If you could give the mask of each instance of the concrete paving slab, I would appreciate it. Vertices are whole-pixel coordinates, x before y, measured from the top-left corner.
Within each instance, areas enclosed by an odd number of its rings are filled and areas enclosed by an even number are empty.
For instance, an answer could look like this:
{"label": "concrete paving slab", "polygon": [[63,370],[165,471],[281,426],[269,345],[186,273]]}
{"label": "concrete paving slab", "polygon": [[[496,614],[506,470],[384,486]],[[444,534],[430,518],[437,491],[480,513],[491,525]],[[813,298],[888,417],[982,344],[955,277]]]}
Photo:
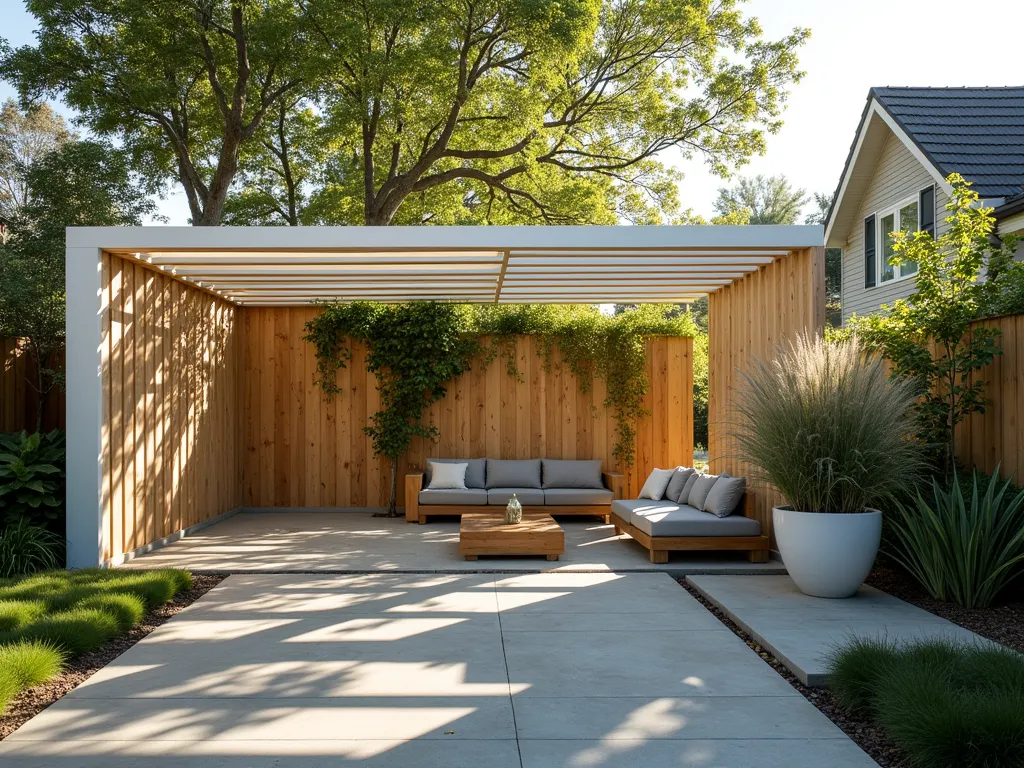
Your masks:
{"label": "concrete paving slab", "polygon": [[509,677],[512,683],[532,683],[516,698],[531,697],[653,696],[660,697],[731,696],[800,696],[797,692],[777,674],[762,675],[762,666],[771,671],[746,645],[726,628],[713,631],[653,632],[592,632],[585,643],[567,641],[565,632],[503,632]]}
{"label": "concrete paving slab", "polygon": [[785,573],[780,561],[751,565],[743,553],[677,553],[668,564],[650,564],[647,552],[626,535],[615,536],[612,527],[592,518],[564,518],[559,521],[565,533],[565,554],[555,563],[542,558],[507,557],[467,561],[458,553],[458,520],[436,519],[425,525],[408,524],[404,519],[373,518],[371,510],[317,510],[283,509],[244,511],[163,548],[141,556],[123,566],[132,568],[185,567],[197,572],[301,572],[346,571],[379,573],[388,571],[463,572],[518,572],[631,571],[685,573]]}
{"label": "concrete paving slab", "polygon": [[634,740],[614,740],[552,741],[519,739],[523,768],[580,768],[585,765],[603,768],[732,768],[867,768],[877,765],[849,739],[781,740],[693,740],[673,741],[640,739]]}
{"label": "concrete paving slab", "polygon": [[[0,768],[186,768],[330,768],[337,766],[393,768],[509,768],[552,765],[652,766],[712,765],[802,765],[809,746],[821,765],[850,768],[872,763],[829,721],[665,574],[557,574],[508,581],[501,575],[248,575],[231,577],[0,744]],[[543,599],[507,600],[499,613],[498,595],[540,595]],[[564,614],[549,609],[562,602]]]}
{"label": "concrete paving slab", "polygon": [[703,575],[687,577],[687,581],[756,641],[776,657],[806,685],[820,686],[826,683],[828,654],[852,637],[883,637],[903,641],[931,638],[946,638],[969,642],[988,643],[983,638],[942,618],[866,585],[852,598],[839,600],[812,597],[801,593],[789,576],[764,576]]}
{"label": "concrete paving slab", "polygon": [[47,717],[34,719],[7,738],[12,741],[104,741],[113,730],[119,739],[129,741],[160,740],[178,742],[267,740],[276,741],[296,739],[395,740],[515,739],[512,708],[506,689],[498,695],[468,699],[455,696],[427,697],[292,698],[285,701],[247,698],[159,699],[118,699],[112,700],[64,699],[49,707]]}
{"label": "concrete paving slab", "polygon": [[0,742],[0,768],[174,768],[333,768],[492,768],[521,768],[517,741],[427,740],[404,741],[336,740],[302,740],[280,741],[265,740],[176,742],[159,741],[131,742],[112,740],[101,742]]}
{"label": "concrete paving slab", "polygon": [[844,734],[830,721],[813,708],[808,709],[806,700],[799,696],[760,697],[740,696],[706,696],[688,698],[670,697],[514,698],[514,706],[519,739],[559,740],[565,738],[610,741],[713,739],[772,739],[845,738]]}

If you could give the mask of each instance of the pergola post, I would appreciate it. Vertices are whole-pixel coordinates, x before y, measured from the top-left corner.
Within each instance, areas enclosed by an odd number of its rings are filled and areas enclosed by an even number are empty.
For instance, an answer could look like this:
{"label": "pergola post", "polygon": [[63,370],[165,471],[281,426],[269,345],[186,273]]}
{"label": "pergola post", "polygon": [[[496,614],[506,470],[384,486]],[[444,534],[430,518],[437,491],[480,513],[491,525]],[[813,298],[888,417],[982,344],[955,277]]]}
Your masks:
{"label": "pergola post", "polygon": [[67,448],[66,453],[66,510],[67,568],[98,567],[106,550],[106,526],[103,517],[106,489],[103,467],[103,428],[105,417],[106,400],[103,396],[103,331],[108,310],[105,299],[102,249],[70,246],[66,248],[66,421]]}

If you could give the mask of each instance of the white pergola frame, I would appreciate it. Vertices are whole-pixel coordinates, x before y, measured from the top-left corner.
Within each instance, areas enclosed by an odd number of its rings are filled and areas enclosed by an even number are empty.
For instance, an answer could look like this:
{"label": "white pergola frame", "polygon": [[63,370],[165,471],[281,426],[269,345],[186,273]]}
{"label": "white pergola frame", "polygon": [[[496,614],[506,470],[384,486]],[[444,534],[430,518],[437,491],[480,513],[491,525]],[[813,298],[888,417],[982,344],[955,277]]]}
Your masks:
{"label": "white pergola frame", "polygon": [[96,565],[105,534],[101,519],[102,341],[103,298],[101,265],[104,252],[140,261],[242,307],[301,306],[324,301],[374,300],[381,301],[440,300],[479,303],[686,303],[718,290],[796,251],[823,246],[824,231],[822,226],[541,226],[533,227],[199,227],[75,228],[67,229],[67,513],[68,563],[72,566]]}

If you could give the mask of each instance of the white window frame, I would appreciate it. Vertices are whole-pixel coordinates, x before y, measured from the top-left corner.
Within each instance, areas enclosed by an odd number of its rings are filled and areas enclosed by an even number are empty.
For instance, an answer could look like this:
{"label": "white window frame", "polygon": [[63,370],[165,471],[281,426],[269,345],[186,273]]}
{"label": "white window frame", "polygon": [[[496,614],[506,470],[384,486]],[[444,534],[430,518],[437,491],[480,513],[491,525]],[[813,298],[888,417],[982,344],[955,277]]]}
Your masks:
{"label": "white window frame", "polygon": [[[891,214],[894,218],[894,226],[898,226],[901,210],[911,204],[917,204],[917,232],[921,229],[920,193],[929,187],[922,187],[915,196],[905,198],[894,205],[875,212],[875,226],[876,272],[875,287],[892,284],[918,275],[919,269],[903,275],[901,265],[893,265],[894,277],[887,280],[883,279],[885,267],[888,266],[885,256],[887,235],[883,232],[882,219]],[[893,231],[902,231],[898,229]]]}

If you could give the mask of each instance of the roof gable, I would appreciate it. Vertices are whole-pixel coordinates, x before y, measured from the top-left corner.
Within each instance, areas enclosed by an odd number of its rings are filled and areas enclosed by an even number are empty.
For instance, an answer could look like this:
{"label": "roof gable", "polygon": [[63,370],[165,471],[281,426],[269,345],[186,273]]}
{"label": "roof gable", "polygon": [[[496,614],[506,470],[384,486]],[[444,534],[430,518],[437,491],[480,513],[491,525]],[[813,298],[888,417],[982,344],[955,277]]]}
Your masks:
{"label": "roof gable", "polygon": [[984,200],[1000,200],[1024,193],[1024,87],[1001,88],[875,88],[871,90],[827,220],[826,235],[828,245],[840,247],[848,235],[855,209],[876,166],[886,127],[902,141],[915,156],[947,190],[944,180],[950,173],[957,172],[973,183],[975,189]]}

